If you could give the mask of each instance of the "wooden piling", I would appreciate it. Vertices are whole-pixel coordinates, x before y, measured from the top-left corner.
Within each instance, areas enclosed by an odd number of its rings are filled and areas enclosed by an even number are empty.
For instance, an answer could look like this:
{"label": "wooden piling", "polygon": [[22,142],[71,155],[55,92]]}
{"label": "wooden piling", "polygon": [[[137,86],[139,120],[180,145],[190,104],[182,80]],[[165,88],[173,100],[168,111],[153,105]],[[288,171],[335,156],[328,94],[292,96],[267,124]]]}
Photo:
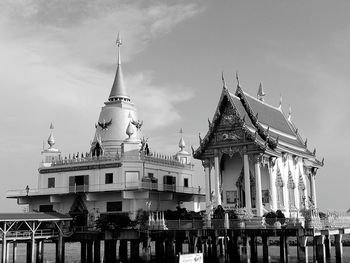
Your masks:
{"label": "wooden piling", "polygon": [[87,263],[93,263],[93,242],[92,240],[88,240],[86,244],[87,244],[87,254],[86,252],[87,258]]}
{"label": "wooden piling", "polygon": [[100,240],[95,240],[94,243],[94,263],[101,263],[101,249]]}
{"label": "wooden piling", "polygon": [[127,250],[128,252],[127,240],[120,240],[119,249],[119,260],[122,262],[126,262],[127,260],[127,252],[128,254]]}
{"label": "wooden piling", "polygon": [[316,237],[316,252],[317,262],[320,263],[325,263],[326,261],[325,245],[324,244],[325,236],[323,235]]}
{"label": "wooden piling", "polygon": [[343,263],[343,248],[342,239],[343,235],[341,234],[337,234],[339,235],[335,235],[335,245],[336,263]]}

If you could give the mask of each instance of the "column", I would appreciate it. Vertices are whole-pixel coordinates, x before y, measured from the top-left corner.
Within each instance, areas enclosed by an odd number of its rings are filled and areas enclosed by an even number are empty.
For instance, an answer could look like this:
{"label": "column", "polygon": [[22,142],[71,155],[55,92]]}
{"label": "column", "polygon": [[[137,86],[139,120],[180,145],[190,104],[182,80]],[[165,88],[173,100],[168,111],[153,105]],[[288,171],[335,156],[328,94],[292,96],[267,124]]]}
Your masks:
{"label": "column", "polygon": [[265,263],[269,263],[269,256],[268,241],[268,237],[267,235],[263,235],[262,238],[262,242],[263,258],[263,262]]}
{"label": "column", "polygon": [[17,260],[17,243],[15,240],[13,243],[13,248],[12,246],[13,251],[12,258],[12,262],[15,263]]}
{"label": "column", "polygon": [[[138,262],[139,260],[139,240],[131,240],[130,249],[130,262]],[[161,258],[163,258],[164,254],[164,246],[162,241],[161,245],[162,249],[161,248],[162,253]]]}
{"label": "column", "polygon": [[308,237],[306,236],[301,236],[299,237],[298,238],[298,245],[297,249],[298,259],[300,262],[308,263],[308,250],[307,245]]}
{"label": "column", "polygon": [[273,175],[273,168],[275,161],[273,161],[270,157],[269,168],[269,174],[270,192],[271,199],[270,201],[271,209],[275,211],[277,210],[277,205],[276,190],[275,179]]}
{"label": "column", "polygon": [[215,193],[217,200],[217,205],[222,205],[221,197],[220,184],[220,169],[219,160],[219,156],[215,156],[214,158],[215,174]]}
{"label": "column", "polygon": [[31,241],[32,245],[31,246],[32,253],[31,254],[31,263],[35,263],[35,229],[36,225],[35,222],[33,222],[32,227],[33,228],[32,231],[31,236],[32,234]]}
{"label": "column", "polygon": [[316,209],[317,207],[316,191],[315,178],[316,173],[311,173],[310,176],[310,181],[311,195],[312,195],[311,197],[315,207]]}
{"label": "column", "polygon": [[38,240],[36,244],[37,244],[36,262],[39,263],[43,263],[43,253],[44,241],[42,240]]}
{"label": "column", "polygon": [[31,261],[31,251],[32,253],[31,247],[31,243],[29,240],[26,245],[26,263],[30,263]]}
{"label": "column", "polygon": [[317,262],[321,263],[325,263],[326,261],[325,249],[324,242],[325,236],[321,235],[321,236],[316,237],[317,252],[316,253],[317,258]]}
{"label": "column", "polygon": [[[210,223],[212,206],[211,201],[211,195],[210,178],[211,175],[210,170],[210,164],[207,164],[207,167],[205,167],[205,186],[206,190],[205,194],[206,206],[206,213],[208,226],[212,225]],[[209,160],[208,162],[210,162]]]}
{"label": "column", "polygon": [[2,243],[2,262],[5,263],[7,262],[7,245],[6,232],[7,234],[6,225],[6,221],[4,224],[3,238]]}
{"label": "column", "polygon": [[88,240],[87,243],[87,263],[92,263],[93,261],[93,242],[92,240]]}
{"label": "column", "polygon": [[337,234],[339,235],[335,235],[335,246],[336,262],[338,263],[342,263],[343,261],[343,251],[342,236],[344,235],[340,234]]}
{"label": "column", "polygon": [[94,263],[100,263],[101,261],[101,257],[100,246],[101,248],[100,244],[100,240],[95,240],[94,243]]}
{"label": "column", "polygon": [[[87,256],[86,249],[87,245],[86,241],[81,241],[81,263],[86,263],[87,261]],[[59,247],[59,244],[57,244],[57,247]]]}
{"label": "column", "polygon": [[127,240],[120,240],[119,243],[120,241],[119,248],[119,259],[121,262],[125,262],[127,261],[128,245]]}
{"label": "column", "polygon": [[249,161],[248,156],[247,154],[244,154],[244,175],[245,193],[245,208],[246,206],[247,210],[251,210],[252,206],[251,205],[251,200],[250,183],[249,165]]}
{"label": "column", "polygon": [[255,168],[256,186],[256,200],[257,216],[263,216],[263,210],[262,195],[261,178],[260,161],[261,157],[260,155],[256,155],[254,159],[255,164]]}

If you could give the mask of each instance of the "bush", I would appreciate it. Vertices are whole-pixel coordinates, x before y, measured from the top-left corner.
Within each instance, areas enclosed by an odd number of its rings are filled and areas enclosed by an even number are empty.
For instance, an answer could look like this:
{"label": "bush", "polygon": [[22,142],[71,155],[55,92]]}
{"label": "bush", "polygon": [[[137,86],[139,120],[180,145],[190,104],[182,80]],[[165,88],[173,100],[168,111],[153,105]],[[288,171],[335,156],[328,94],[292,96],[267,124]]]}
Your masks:
{"label": "bush", "polygon": [[273,226],[277,220],[277,214],[275,212],[271,211],[272,212],[268,212],[265,216],[265,222],[270,225]]}
{"label": "bush", "polygon": [[277,210],[276,213],[278,221],[283,225],[285,222],[286,221],[284,213],[280,210]]}
{"label": "bush", "polygon": [[224,208],[220,205],[218,205],[215,209],[213,214],[213,218],[216,219],[224,219],[225,217],[225,212]]}

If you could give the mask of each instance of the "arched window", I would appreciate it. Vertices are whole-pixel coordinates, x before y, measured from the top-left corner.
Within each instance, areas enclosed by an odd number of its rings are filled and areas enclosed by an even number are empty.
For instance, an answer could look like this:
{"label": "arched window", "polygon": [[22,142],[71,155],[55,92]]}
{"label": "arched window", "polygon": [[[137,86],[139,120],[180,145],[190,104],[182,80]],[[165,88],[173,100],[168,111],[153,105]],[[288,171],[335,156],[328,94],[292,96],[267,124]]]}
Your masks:
{"label": "arched window", "polygon": [[279,167],[278,165],[277,167],[277,173],[275,185],[276,185],[277,195],[277,208],[280,209],[284,209],[284,204],[283,187],[284,185],[281,174]]}
{"label": "arched window", "polygon": [[291,171],[289,169],[288,176],[288,184],[287,184],[289,200],[289,205],[290,209],[294,209],[296,208],[295,203],[295,185],[294,181],[292,177]]}

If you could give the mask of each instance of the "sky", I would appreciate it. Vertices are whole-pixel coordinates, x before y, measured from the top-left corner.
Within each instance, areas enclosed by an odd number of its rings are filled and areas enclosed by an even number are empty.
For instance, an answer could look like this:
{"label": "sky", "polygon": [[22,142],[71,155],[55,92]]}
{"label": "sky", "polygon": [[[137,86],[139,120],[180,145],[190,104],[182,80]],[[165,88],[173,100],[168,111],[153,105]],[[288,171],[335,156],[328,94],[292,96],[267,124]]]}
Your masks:
{"label": "sky", "polygon": [[[43,141],[49,137],[49,126],[53,121],[56,146],[65,154],[88,151],[94,134],[94,127],[103,104],[107,99],[114,79],[117,57],[116,36],[120,31],[123,43],[121,52],[125,82],[131,98],[138,109],[139,118],[144,120],[143,133],[149,139],[151,150],[172,154],[178,151],[179,131],[182,127],[187,146],[199,147],[198,133],[205,134],[207,130],[207,119],[213,116],[222,90],[221,73],[223,71],[229,91],[234,92],[236,87],[235,72],[239,73],[240,84],[244,90],[252,95],[256,94],[260,81],[264,86],[266,102],[277,106],[282,95],[284,113],[292,107],[292,118],[303,138],[307,138],[310,150],[316,147],[319,159],[325,158],[325,165],[316,176],[318,206],[322,209],[341,210],[350,208],[350,197],[348,191],[350,183],[349,135],[350,57],[350,2],[313,0],[305,1],[266,0],[262,1],[188,0],[173,1],[61,0],[1,0],[0,5],[0,145],[0,174],[2,181],[0,185],[0,205],[2,212],[17,211],[16,201],[6,199],[6,191],[12,189],[24,189],[26,184],[35,189]],[[197,162],[197,172],[203,170]]]}

